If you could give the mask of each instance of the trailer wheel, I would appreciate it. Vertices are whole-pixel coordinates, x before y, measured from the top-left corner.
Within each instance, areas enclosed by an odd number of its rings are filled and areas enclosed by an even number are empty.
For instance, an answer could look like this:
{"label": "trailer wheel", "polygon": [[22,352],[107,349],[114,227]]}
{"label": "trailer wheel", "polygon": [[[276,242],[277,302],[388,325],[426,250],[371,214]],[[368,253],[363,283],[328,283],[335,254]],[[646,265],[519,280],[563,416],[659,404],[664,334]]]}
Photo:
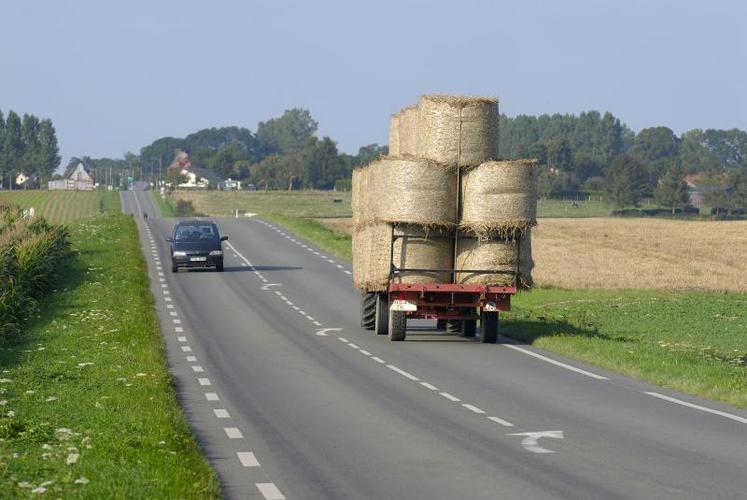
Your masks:
{"label": "trailer wheel", "polygon": [[407,320],[405,311],[391,311],[390,309],[388,317],[388,336],[391,341],[404,341],[406,337],[406,322]]}
{"label": "trailer wheel", "polygon": [[388,295],[385,293],[376,294],[375,321],[375,325],[374,329],[377,335],[386,335],[388,331],[389,312]]}
{"label": "trailer wheel", "polygon": [[439,319],[436,324],[436,328],[440,330],[445,330],[446,328],[446,320],[443,320]]}
{"label": "trailer wheel", "polygon": [[446,333],[461,333],[462,327],[462,320],[446,320],[445,329]]}
{"label": "trailer wheel", "polygon": [[462,336],[468,338],[475,337],[476,333],[476,325],[477,321],[473,319],[471,320],[464,320],[463,323],[461,332]]}
{"label": "trailer wheel", "polygon": [[376,293],[363,293],[361,296],[361,327],[367,330],[373,330],[375,326],[376,308]]}
{"label": "trailer wheel", "polygon": [[492,312],[482,311],[480,320],[481,324],[480,328],[481,332],[481,341],[484,343],[496,343],[497,339],[499,321],[497,312]]}

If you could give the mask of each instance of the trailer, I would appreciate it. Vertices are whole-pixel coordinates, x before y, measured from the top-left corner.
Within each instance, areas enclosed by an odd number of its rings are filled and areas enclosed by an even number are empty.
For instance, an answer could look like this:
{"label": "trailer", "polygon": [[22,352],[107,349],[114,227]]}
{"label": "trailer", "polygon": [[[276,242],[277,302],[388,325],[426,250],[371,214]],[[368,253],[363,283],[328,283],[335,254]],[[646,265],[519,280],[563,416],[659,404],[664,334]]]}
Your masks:
{"label": "trailer", "polygon": [[[496,343],[499,327],[499,312],[510,312],[511,298],[517,291],[518,261],[515,271],[472,269],[432,269],[397,267],[394,262],[394,244],[397,239],[405,237],[396,233],[397,224],[393,224],[391,235],[390,270],[387,291],[363,293],[361,299],[361,326],[380,335],[387,335],[391,341],[402,341],[406,339],[407,321],[411,319],[434,319],[450,333],[456,333],[465,337],[475,337],[477,330],[477,321],[480,320],[480,338],[483,343]],[[455,283],[457,273],[493,274],[506,273],[513,275],[511,286],[496,286]],[[450,272],[453,283],[423,284],[410,284],[398,282],[397,278],[407,272]]]}

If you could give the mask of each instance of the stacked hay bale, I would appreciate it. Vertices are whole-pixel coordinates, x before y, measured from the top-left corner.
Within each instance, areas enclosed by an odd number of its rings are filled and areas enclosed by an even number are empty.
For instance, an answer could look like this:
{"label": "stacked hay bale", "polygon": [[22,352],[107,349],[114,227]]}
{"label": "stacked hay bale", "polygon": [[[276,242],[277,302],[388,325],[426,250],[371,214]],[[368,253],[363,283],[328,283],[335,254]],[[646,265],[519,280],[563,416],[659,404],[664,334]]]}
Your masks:
{"label": "stacked hay bale", "polygon": [[[530,161],[494,162],[498,155],[498,114],[497,99],[454,96],[423,96],[417,106],[410,106],[393,115],[390,127],[390,154],[353,173],[353,236],[354,280],[356,287],[366,292],[385,291],[389,282],[391,262],[397,268],[434,269],[455,269],[457,273],[416,271],[394,274],[395,281],[403,283],[468,283],[531,286],[531,252],[529,228],[536,223],[536,164]],[[489,270],[496,272],[486,273],[457,272],[461,270]]]}

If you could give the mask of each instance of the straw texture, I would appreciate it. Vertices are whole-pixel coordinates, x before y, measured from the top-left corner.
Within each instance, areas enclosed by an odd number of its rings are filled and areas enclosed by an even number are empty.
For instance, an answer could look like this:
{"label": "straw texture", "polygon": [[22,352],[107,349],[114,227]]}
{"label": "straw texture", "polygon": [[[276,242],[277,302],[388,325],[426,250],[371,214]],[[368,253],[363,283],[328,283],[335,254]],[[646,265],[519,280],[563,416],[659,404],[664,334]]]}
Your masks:
{"label": "straw texture", "polygon": [[475,168],[463,172],[461,178],[462,200],[460,227],[482,238],[493,236],[518,237],[530,227],[536,225],[537,173],[537,162],[533,160],[516,160],[512,161],[493,161],[484,163]]}
{"label": "straw texture", "polygon": [[421,97],[419,105],[419,126],[418,155],[450,166],[475,166],[498,157],[498,99],[490,98],[451,96],[427,95]]}
{"label": "straw texture", "polygon": [[400,117],[399,113],[392,115],[390,124],[388,145],[389,147],[389,155],[394,156],[400,155]]}
{"label": "straw texture", "polygon": [[368,218],[378,222],[398,222],[421,225],[427,227],[448,227],[456,225],[456,170],[425,159],[396,157],[385,157],[373,163],[368,167],[367,196]]}
{"label": "straw texture", "polygon": [[400,113],[398,126],[399,132],[399,155],[418,156],[419,151],[420,135],[419,110],[417,106],[405,107]]}
{"label": "straw texture", "polygon": [[[392,225],[385,223],[372,223],[353,231],[354,286],[365,292],[375,292],[386,291],[389,281],[391,256],[395,266],[399,268],[425,268],[452,269],[452,241],[448,233],[443,233],[438,230],[427,231],[416,225],[398,225],[395,234],[404,236],[395,240],[393,256],[390,247]],[[451,283],[451,272],[405,272],[395,276],[394,282],[408,284]]]}
{"label": "straw texture", "polygon": [[500,239],[482,240],[475,238],[460,238],[458,243],[456,261],[456,269],[475,270],[484,270],[507,271],[507,273],[457,273],[456,280],[458,284],[476,284],[502,286],[510,286],[514,284],[519,256],[519,247],[516,240],[504,240]]}

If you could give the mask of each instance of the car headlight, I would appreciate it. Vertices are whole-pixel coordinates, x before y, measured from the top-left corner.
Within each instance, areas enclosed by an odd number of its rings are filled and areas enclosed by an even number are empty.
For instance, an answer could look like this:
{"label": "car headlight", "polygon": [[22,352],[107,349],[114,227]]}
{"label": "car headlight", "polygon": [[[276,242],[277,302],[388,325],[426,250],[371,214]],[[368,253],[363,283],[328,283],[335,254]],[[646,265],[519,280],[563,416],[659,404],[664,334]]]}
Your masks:
{"label": "car headlight", "polygon": [[212,256],[222,256],[223,254],[221,250],[212,250],[209,255]]}
{"label": "car headlight", "polygon": [[186,256],[186,252],[182,251],[174,251],[173,254],[174,257],[181,257]]}

